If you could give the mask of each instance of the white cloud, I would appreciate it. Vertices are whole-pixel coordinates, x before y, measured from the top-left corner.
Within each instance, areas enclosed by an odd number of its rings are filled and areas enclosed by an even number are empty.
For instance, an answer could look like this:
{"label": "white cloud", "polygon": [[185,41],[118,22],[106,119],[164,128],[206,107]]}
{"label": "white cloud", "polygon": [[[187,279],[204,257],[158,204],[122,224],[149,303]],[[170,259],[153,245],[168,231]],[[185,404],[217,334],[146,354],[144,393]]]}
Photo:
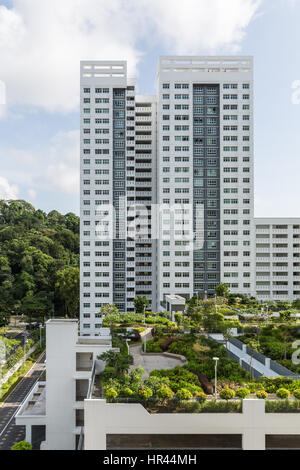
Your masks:
{"label": "white cloud", "polygon": [[74,131],[62,132],[56,135],[51,141],[51,145],[49,155],[45,154],[45,158],[49,161],[49,165],[45,165],[45,169],[34,179],[37,184],[41,184],[50,189],[55,189],[68,194],[79,194],[79,154],[80,150],[79,141],[79,131],[75,130]]}
{"label": "white cloud", "polygon": [[28,197],[32,200],[35,200],[37,195],[37,191],[33,189],[30,189],[26,192],[28,193]]}
{"label": "white cloud", "polygon": [[0,160],[9,162],[6,166],[5,175],[8,179],[12,179],[20,186],[28,188],[27,193],[31,199],[35,199],[38,190],[41,191],[45,190],[72,195],[79,195],[79,130],[65,132],[61,132],[54,136],[48,143],[38,146],[38,150],[30,151],[14,149],[14,148],[0,150]]}
{"label": "white cloud", "polygon": [[9,183],[6,178],[0,177],[0,199],[10,200],[17,199],[18,197],[19,190],[17,186],[9,184]]}
{"label": "white cloud", "polygon": [[245,30],[255,14],[261,2],[260,0],[209,0],[189,0],[174,2],[174,0],[141,0],[152,19],[158,38],[162,38],[165,44],[176,53],[184,54],[182,55],[205,53],[209,54],[214,53],[220,48],[224,48],[231,53],[236,51],[245,34]]}
{"label": "white cloud", "polygon": [[137,65],[145,44],[151,45],[160,44],[167,48],[169,54],[212,53],[222,51],[232,52],[237,50],[247,27],[258,9],[261,0],[187,0],[183,2],[169,0],[13,0],[13,9],[0,6],[0,79],[6,82],[8,104],[15,104],[41,107],[48,111],[68,112],[75,109],[78,104],[79,76],[79,59],[127,59],[130,73],[136,73]]}

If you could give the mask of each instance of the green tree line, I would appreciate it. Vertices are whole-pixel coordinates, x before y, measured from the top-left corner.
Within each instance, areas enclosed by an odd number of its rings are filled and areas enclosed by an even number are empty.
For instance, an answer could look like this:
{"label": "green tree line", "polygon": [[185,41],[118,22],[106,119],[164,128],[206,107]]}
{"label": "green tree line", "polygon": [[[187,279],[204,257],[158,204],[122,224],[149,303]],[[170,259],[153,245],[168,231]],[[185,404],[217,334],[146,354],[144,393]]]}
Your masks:
{"label": "green tree line", "polygon": [[51,315],[77,317],[79,308],[78,302],[79,296],[79,217],[72,213],[63,215],[54,210],[47,214],[41,210],[37,210],[30,204],[23,200],[5,201],[0,199],[0,327],[5,325],[9,319],[11,312],[23,313],[31,320]]}

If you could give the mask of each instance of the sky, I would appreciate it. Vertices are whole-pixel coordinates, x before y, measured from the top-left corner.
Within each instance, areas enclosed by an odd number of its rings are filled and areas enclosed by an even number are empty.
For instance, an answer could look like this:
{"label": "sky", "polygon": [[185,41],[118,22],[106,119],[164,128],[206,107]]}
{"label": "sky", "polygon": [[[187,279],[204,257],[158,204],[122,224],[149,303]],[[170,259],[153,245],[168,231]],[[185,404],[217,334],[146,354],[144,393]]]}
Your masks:
{"label": "sky", "polygon": [[157,0],[0,0],[0,199],[24,199],[46,212],[56,209],[63,213],[72,212],[79,213],[79,60],[119,59],[128,61],[129,75],[137,77],[137,92],[141,94],[154,94],[158,56],[178,54],[189,55],[253,55],[255,88],[254,105],[255,129],[255,217],[300,217],[300,31],[300,0]]}

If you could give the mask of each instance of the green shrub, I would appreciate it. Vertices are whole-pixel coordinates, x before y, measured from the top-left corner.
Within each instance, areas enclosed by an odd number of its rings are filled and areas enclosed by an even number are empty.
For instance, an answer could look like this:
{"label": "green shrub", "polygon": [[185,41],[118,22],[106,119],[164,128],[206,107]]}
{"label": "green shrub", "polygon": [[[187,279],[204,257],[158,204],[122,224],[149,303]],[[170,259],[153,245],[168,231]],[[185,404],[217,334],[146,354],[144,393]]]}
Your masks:
{"label": "green shrub", "polygon": [[240,398],[244,399],[250,394],[250,390],[246,388],[241,388],[236,391],[236,396]]}
{"label": "green shrub", "polygon": [[148,400],[153,394],[152,390],[149,388],[144,386],[140,390],[139,388],[138,394],[140,398],[144,400]]}
{"label": "green shrub", "polygon": [[174,394],[174,393],[171,389],[171,388],[166,385],[162,385],[157,391],[157,397],[164,399],[164,400],[173,398]]}
{"label": "green shrub", "polygon": [[256,397],[259,399],[267,399],[268,395],[268,393],[264,390],[258,390],[256,393]]}
{"label": "green shrub", "polygon": [[300,399],[300,389],[297,389],[293,391],[293,394],[296,399]]}
{"label": "green shrub", "polygon": [[226,387],[222,390],[221,391],[219,395],[220,397],[221,398],[225,400],[229,400],[234,398],[235,396],[235,391],[229,388],[230,387]]}
{"label": "green shrub", "polygon": [[281,388],[277,390],[276,395],[278,398],[283,399],[288,399],[290,396],[290,391],[284,388]]}
{"label": "green shrub", "polygon": [[298,400],[291,401],[287,400],[283,400],[275,401],[274,400],[270,401],[266,401],[265,409],[266,413],[300,413],[300,401]]}
{"label": "green shrub", "polygon": [[184,388],[178,390],[176,394],[176,398],[177,398],[181,400],[188,400],[193,398],[193,397],[192,393],[188,390]]}
{"label": "green shrub", "polygon": [[118,397],[118,393],[114,388],[110,387],[105,390],[104,395],[107,400],[112,400]]}
{"label": "green shrub", "polygon": [[197,397],[199,401],[203,401],[206,400],[207,396],[204,392],[200,392],[196,394],[196,399]]}
{"label": "green shrub", "polygon": [[32,445],[25,441],[20,441],[12,446],[11,449],[12,450],[20,451],[21,450],[32,450]]}
{"label": "green shrub", "polygon": [[122,395],[126,397],[132,397],[134,394],[133,390],[132,390],[128,387],[124,388],[122,391]]}

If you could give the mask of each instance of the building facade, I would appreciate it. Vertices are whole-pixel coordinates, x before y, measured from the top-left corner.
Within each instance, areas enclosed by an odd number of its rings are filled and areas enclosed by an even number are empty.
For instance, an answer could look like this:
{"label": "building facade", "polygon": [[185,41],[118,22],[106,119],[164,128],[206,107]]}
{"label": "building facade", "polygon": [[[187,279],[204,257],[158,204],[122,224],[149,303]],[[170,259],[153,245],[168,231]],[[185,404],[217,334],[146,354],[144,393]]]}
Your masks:
{"label": "building facade", "polygon": [[256,244],[256,264],[255,268],[256,288],[256,298],[263,300],[294,300],[300,298],[300,218],[255,218]]}
{"label": "building facade", "polygon": [[252,57],[160,57],[158,70],[158,193],[163,215],[161,235],[158,244],[158,296],[161,301],[167,294],[178,294],[187,298],[197,294],[202,296],[213,295],[215,287],[221,282],[228,283],[231,292],[254,293],[253,264],[254,251],[253,240],[253,73]]}
{"label": "building facade", "polygon": [[214,289],[221,282],[227,283],[232,293],[241,293],[267,300],[291,300],[300,296],[297,267],[297,221],[276,219],[269,221],[254,219],[253,62],[251,57],[209,57],[172,56],[159,58],[156,95],[136,95],[135,81],[127,77],[127,65],[125,61],[81,61],[81,230],[80,327],[83,335],[95,335],[101,327],[100,309],[103,305],[113,303],[122,311],[134,312],[134,299],[139,295],[145,295],[150,301],[152,310],[159,310],[169,295],[189,298],[196,294],[204,298],[214,295]]}

